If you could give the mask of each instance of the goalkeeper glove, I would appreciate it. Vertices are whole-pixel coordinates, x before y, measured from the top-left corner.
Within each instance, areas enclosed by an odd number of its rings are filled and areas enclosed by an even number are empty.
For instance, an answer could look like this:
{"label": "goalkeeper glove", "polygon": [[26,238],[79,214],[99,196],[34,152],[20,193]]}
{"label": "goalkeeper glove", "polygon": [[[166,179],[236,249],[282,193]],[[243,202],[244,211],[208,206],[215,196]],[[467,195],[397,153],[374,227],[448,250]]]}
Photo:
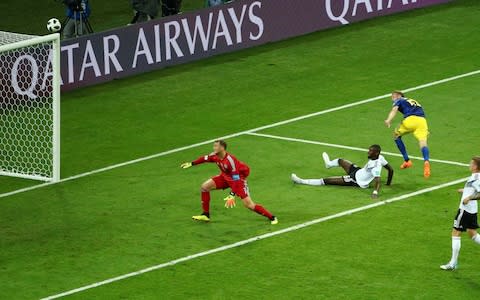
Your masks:
{"label": "goalkeeper glove", "polygon": [[184,162],[186,163],[182,163],[181,166],[182,169],[187,169],[193,166],[194,165],[190,162]]}
{"label": "goalkeeper glove", "polygon": [[232,191],[225,199],[224,197],[225,204],[225,208],[234,208],[236,205],[235,199],[235,195]]}

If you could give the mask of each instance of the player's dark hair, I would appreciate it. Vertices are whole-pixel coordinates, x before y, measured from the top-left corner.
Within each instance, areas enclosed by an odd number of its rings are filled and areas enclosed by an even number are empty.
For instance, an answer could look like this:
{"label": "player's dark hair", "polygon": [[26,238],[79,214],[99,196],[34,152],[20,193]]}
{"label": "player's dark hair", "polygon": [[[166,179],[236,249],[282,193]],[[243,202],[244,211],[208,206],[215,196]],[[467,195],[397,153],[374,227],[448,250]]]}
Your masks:
{"label": "player's dark hair", "polygon": [[219,143],[226,151],[227,148],[227,143],[223,140],[216,140],[215,143]]}
{"label": "player's dark hair", "polygon": [[405,97],[404,93],[401,91],[396,90],[392,92],[392,93],[400,95],[401,97]]}
{"label": "player's dark hair", "polygon": [[370,148],[371,149],[372,149],[379,153],[381,152],[381,146],[377,144],[373,144],[375,145],[371,145]]}
{"label": "player's dark hair", "polygon": [[478,170],[480,170],[480,156],[475,156],[473,157],[472,158],[472,159],[476,165]]}

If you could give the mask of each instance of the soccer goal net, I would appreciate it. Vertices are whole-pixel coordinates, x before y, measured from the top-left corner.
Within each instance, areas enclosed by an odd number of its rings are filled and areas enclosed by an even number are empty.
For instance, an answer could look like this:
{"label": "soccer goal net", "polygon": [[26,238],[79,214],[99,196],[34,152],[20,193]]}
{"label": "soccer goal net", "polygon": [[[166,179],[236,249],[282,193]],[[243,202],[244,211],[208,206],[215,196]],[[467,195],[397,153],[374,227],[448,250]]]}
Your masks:
{"label": "soccer goal net", "polygon": [[48,181],[56,181],[60,179],[60,42],[58,33],[45,36],[34,36],[0,31],[0,175],[11,176]]}

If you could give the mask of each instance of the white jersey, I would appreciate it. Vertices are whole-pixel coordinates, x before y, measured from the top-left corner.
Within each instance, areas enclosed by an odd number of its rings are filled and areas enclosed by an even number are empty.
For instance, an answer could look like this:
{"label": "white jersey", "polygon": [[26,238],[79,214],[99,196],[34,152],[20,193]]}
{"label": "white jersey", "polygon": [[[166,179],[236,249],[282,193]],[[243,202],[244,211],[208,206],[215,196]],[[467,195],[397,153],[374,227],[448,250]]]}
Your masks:
{"label": "white jersey", "polygon": [[387,160],[381,155],[379,155],[378,159],[374,160],[370,159],[369,160],[364,167],[358,170],[355,175],[355,180],[358,185],[362,188],[368,188],[370,183],[372,182],[375,177],[380,177],[381,175],[382,168],[388,164]]}
{"label": "white jersey", "polygon": [[480,192],[480,173],[473,173],[467,181],[464,187],[463,192],[460,203],[459,208],[469,213],[474,214],[478,212],[478,207],[477,200],[469,201],[469,203],[465,205],[463,203],[463,199],[470,196]]}

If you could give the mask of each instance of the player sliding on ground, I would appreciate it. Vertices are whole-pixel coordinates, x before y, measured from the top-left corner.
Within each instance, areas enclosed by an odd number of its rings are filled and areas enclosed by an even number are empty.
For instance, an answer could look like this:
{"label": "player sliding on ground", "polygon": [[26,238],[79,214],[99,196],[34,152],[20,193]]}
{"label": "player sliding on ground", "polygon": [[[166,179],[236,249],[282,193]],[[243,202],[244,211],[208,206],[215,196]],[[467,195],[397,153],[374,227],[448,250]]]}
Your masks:
{"label": "player sliding on ground", "polygon": [[403,114],[404,118],[398,127],[395,129],[394,134],[395,142],[404,159],[404,161],[400,167],[402,169],[410,168],[413,164],[409,158],[406,148],[402,140],[402,136],[409,133],[413,133],[414,137],[418,140],[419,144],[424,160],[424,177],[426,178],[430,177],[431,172],[429,158],[429,149],[427,143],[427,138],[429,133],[428,126],[423,108],[420,103],[415,100],[404,97],[406,96],[400,91],[394,91],[391,96],[393,103],[393,107],[384,123],[389,129],[393,120],[398,111]]}
{"label": "player sliding on ground", "polygon": [[458,191],[462,194],[458,211],[453,223],[452,238],[452,255],[450,260],[447,264],[440,266],[441,269],[446,270],[456,270],[458,263],[458,258],[461,246],[461,234],[466,231],[470,237],[475,243],[480,244],[480,235],[475,231],[479,228],[477,220],[478,205],[477,203],[480,198],[480,156],[472,158],[470,165],[470,170],[472,174],[465,184],[464,188]]}
{"label": "player sliding on ground", "polygon": [[377,198],[378,197],[381,184],[381,173],[382,167],[386,168],[388,171],[387,185],[390,185],[392,181],[394,172],[392,168],[381,154],[381,147],[378,145],[371,145],[368,151],[368,161],[365,166],[361,168],[349,161],[341,158],[330,160],[328,154],[324,152],[322,155],[327,169],[334,167],[342,167],[345,171],[347,175],[345,176],[332,177],[316,179],[302,179],[295,174],[291,174],[291,178],[294,183],[300,184],[317,186],[326,185],[355,186],[363,188],[368,188],[371,182],[374,181],[374,189],[372,193],[372,198]]}
{"label": "player sliding on ground", "polygon": [[193,220],[209,222],[210,218],[209,205],[210,207],[210,190],[223,189],[231,188],[233,194],[225,199],[226,203],[225,207],[230,207],[234,206],[234,200],[233,193],[242,199],[245,207],[269,219],[272,225],[278,224],[278,219],[262,206],[253,202],[249,194],[247,183],[247,178],[250,171],[248,166],[226,151],[227,147],[227,143],[222,140],[214,141],[212,154],[203,156],[192,162],[183,163],[181,166],[184,170],[192,166],[204,163],[216,163],[222,173],[209,179],[201,185],[201,197],[203,212],[201,215],[193,216]]}

